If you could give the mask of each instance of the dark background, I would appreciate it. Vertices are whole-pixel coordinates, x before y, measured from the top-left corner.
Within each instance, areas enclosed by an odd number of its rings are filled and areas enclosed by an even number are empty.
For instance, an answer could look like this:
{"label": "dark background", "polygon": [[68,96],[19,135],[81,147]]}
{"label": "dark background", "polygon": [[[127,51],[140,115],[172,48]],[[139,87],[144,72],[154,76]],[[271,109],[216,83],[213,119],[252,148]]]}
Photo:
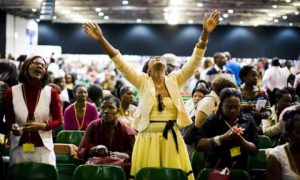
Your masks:
{"label": "dark background", "polygon": [[[230,51],[233,57],[246,58],[266,57],[271,58],[275,56],[285,59],[297,59],[300,53],[300,28],[292,27],[262,27],[222,26],[220,25],[211,35],[205,56],[211,56],[218,51]],[[168,25],[138,24],[102,24],[101,27],[107,39],[124,54],[137,55],[160,55],[166,53],[173,53],[180,56],[187,56],[191,55],[194,46],[198,39],[202,29],[202,25],[182,25],[172,26]],[[62,47],[63,53],[82,54],[104,54],[100,46],[94,41],[84,34],[80,24],[56,24],[49,22],[39,22],[39,30],[38,45],[57,45]]]}
{"label": "dark background", "polygon": [[0,10],[0,58],[4,58],[5,57],[6,43],[6,14],[5,12]]}

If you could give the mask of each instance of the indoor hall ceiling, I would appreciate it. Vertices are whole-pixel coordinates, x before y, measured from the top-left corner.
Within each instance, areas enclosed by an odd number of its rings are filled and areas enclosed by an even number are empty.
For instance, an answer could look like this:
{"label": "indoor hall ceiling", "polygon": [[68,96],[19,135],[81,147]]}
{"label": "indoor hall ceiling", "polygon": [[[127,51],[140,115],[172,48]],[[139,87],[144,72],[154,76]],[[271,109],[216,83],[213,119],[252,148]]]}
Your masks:
{"label": "indoor hall ceiling", "polygon": [[56,23],[81,23],[87,21],[102,23],[135,23],[158,24],[200,24],[205,13],[210,13],[216,8],[222,12],[221,24],[252,26],[264,25],[269,26],[295,26],[300,27],[300,1],[292,0],[126,0],[37,0],[0,0],[0,10],[4,10],[9,13],[24,17],[31,18],[41,21],[49,20]]}

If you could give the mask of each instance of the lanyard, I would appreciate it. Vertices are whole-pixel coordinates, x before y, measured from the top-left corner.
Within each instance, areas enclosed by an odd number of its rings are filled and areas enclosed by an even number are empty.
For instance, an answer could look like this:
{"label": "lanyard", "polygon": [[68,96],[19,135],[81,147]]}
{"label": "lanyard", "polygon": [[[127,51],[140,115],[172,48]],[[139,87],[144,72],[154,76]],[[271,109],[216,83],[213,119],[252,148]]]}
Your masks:
{"label": "lanyard", "polygon": [[[24,100],[27,107],[28,109],[28,105],[25,91],[24,85],[22,85],[22,91]],[[34,112],[35,110],[35,109],[38,103],[40,98],[40,94],[41,90],[39,88],[38,94],[34,108]],[[31,119],[30,121],[28,116],[27,118],[27,122],[28,120],[30,123]]]}
{"label": "lanyard", "polygon": [[86,103],[84,103],[85,105],[83,111],[82,121],[80,125],[80,123],[78,119],[76,107],[76,103],[74,103],[74,104],[73,108],[74,106],[75,118],[78,126],[78,130],[81,130],[84,124],[86,112]]}

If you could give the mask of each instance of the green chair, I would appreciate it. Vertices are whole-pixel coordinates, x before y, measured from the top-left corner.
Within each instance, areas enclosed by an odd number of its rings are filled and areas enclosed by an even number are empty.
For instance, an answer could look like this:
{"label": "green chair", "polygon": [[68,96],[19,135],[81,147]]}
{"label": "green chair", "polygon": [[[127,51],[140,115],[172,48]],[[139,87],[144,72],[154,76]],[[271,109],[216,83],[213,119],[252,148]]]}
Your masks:
{"label": "green chair", "polygon": [[[230,180],[250,180],[250,176],[249,175],[246,171],[238,169],[231,169],[230,172]],[[213,169],[207,169],[205,168],[201,170],[197,178],[197,180],[208,180],[209,174],[212,170]]]}
{"label": "green chair", "polygon": [[64,143],[73,144],[77,146],[79,146],[82,136],[83,138],[84,132],[85,131],[73,130],[64,130],[60,131],[57,135],[56,139],[56,143]]}
{"label": "green chair", "polygon": [[137,172],[135,176],[135,180],[187,180],[187,176],[185,172],[184,171],[180,169],[170,168],[162,168],[148,167],[146,168],[142,168],[139,170]]}
{"label": "green chair", "polygon": [[24,163],[19,163],[15,164],[9,168],[9,170],[7,174],[7,180],[59,180],[59,178],[58,173],[56,169],[53,165],[41,163],[27,162],[22,162]]}
{"label": "green chair", "polygon": [[263,135],[259,135],[258,137],[259,143],[258,141],[259,149],[263,149],[272,148],[272,143],[271,139],[267,136]]}
{"label": "green chair", "polygon": [[191,163],[193,171],[195,177],[197,177],[201,169],[203,169],[205,166],[205,161],[204,152],[200,151],[194,151],[192,155]]}
{"label": "green chair", "polygon": [[77,167],[76,165],[72,164],[62,164],[58,163],[60,164],[56,164],[56,168],[57,168],[59,174],[60,180],[72,180],[74,172]]}
{"label": "green chair", "polygon": [[254,155],[250,156],[248,156],[247,168],[248,166],[248,172],[252,180],[266,179],[264,178],[266,171],[266,161],[267,161],[266,157],[265,150],[261,149]]}
{"label": "green chair", "polygon": [[126,176],[125,173],[121,167],[108,165],[90,165],[84,164],[86,165],[81,165],[77,167],[75,171],[73,176],[73,180],[100,180],[98,179],[105,180],[126,180]]}

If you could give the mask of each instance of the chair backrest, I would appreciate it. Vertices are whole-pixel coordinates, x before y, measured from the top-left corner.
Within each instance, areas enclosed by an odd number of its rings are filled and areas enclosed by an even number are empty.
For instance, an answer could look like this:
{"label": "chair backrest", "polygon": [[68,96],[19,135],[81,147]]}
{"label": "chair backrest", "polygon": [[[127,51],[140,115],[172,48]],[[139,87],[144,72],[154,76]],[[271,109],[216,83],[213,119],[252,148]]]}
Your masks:
{"label": "chair backrest", "polygon": [[23,163],[19,163],[15,164],[9,168],[7,176],[7,180],[59,180],[59,178],[58,173],[56,169],[53,165],[41,163],[29,162],[21,162]]}
{"label": "chair backrest", "polygon": [[73,144],[77,146],[79,146],[81,139],[84,134],[84,131],[76,130],[64,130],[60,131],[57,135],[56,139],[56,143],[62,143]]}
{"label": "chair backrest", "polygon": [[265,150],[261,149],[254,155],[248,156],[248,160],[247,164],[248,170],[259,169],[266,169],[266,160],[267,162],[266,157]]}
{"label": "chair backrest", "polygon": [[81,165],[77,167],[75,171],[73,176],[73,180],[100,180],[98,179],[105,180],[125,180],[126,178],[126,176],[122,168],[117,166],[105,165],[90,165],[84,164],[86,165]]}
{"label": "chair backrest", "polygon": [[170,168],[162,168],[148,167],[146,168],[141,168],[135,175],[135,180],[187,180],[187,176],[185,172],[184,171],[180,169]]}
{"label": "chair backrest", "polygon": [[57,169],[59,174],[60,180],[72,180],[74,172],[77,167],[76,165],[72,164],[64,164],[59,163],[55,165],[57,166],[56,167]]}
{"label": "chair backrest", "polygon": [[263,149],[272,148],[272,143],[271,139],[267,136],[263,135],[259,135],[258,137],[259,143],[258,141],[259,147],[259,149]]}
{"label": "chair backrest", "polygon": [[[246,171],[238,169],[231,169],[230,172],[230,180],[250,180],[250,176],[249,175]],[[208,180],[209,174],[212,170],[213,169],[209,169],[205,168],[201,170],[197,178],[197,180]]]}
{"label": "chair backrest", "polygon": [[205,167],[205,163],[204,152],[200,151],[202,152],[198,151],[194,151],[192,155],[191,163],[192,165],[193,172],[195,177],[197,177],[201,169],[203,169]]}

